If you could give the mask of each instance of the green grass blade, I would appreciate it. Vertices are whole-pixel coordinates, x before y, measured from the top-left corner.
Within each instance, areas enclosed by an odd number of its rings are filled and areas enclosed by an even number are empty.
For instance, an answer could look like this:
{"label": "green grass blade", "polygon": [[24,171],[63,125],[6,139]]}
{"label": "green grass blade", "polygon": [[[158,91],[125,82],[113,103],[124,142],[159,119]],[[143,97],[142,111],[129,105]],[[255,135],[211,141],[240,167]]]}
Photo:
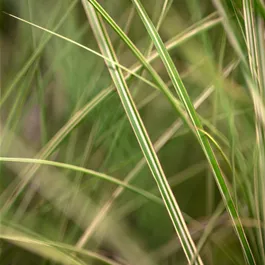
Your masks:
{"label": "green grass blade", "polygon": [[[34,27],[38,28],[55,36],[73,44],[94,54],[103,59],[111,62],[111,60],[94,50],[73,40],[55,32],[55,31],[50,30],[35,24],[19,17],[15,16],[11,14],[5,13],[6,14],[20,21],[30,25]],[[145,78],[137,74],[136,72],[132,71],[126,67],[116,62],[112,62],[114,65],[124,70],[130,74],[138,78],[144,82],[148,84],[152,87],[157,88],[157,86]]]}
{"label": "green grass blade", "polygon": [[144,67],[150,74],[154,81],[157,85],[160,90],[166,97],[171,104],[172,106],[178,113],[182,118],[183,120],[191,129],[192,130],[190,122],[186,118],[185,113],[184,113],[180,102],[174,97],[172,93],[168,88],[164,81],[162,79],[153,68],[149,62],[148,62],[144,56],[134,44],[122,30],[117,24],[102,7],[97,1],[93,0],[89,0],[88,2],[90,2],[93,6],[102,16],[125,43],[127,46],[138,59]]}
{"label": "green grass blade", "polygon": [[[114,87],[109,87],[103,91],[84,107],[75,113],[74,115],[58,132],[45,146],[36,158],[43,159],[47,159],[52,153],[60,144],[65,138],[84,118],[92,109],[99,104],[108,97],[114,92]],[[167,48],[170,50],[175,49],[174,48],[205,30],[207,30],[218,24],[221,20],[215,17],[215,12],[213,14],[194,25],[186,30],[182,33],[168,41],[167,44]],[[17,196],[24,188],[27,184],[30,179],[36,172],[39,169],[40,165],[34,165],[27,168],[24,173],[28,175],[28,182],[19,183],[18,185],[11,185],[10,187],[14,192],[13,200],[15,200]],[[17,81],[11,86],[14,87],[16,85],[40,53],[44,46],[44,43],[32,56],[17,78]],[[147,58],[147,62],[150,63],[155,60],[160,55],[155,51]],[[131,71],[137,73],[142,69],[142,65],[139,63],[132,67]],[[69,12],[71,11],[74,6],[70,6],[68,11],[60,21],[56,27],[56,30],[61,25]],[[129,72],[125,77],[126,80],[129,80],[132,76]],[[48,41],[52,35],[50,35],[47,39],[47,43]]]}
{"label": "green grass blade", "polygon": [[[91,111],[114,92],[112,89],[106,89],[101,92],[93,99],[73,116],[56,134],[45,146],[39,153],[37,156],[37,158],[45,160],[50,156],[75,127],[85,118],[87,114]],[[16,199],[17,197],[23,190],[30,181],[40,167],[40,164],[30,165],[21,173],[27,177],[18,183],[13,183],[15,184],[10,186],[6,191],[6,193],[12,192],[12,199],[5,204],[5,208],[8,209]],[[0,198],[5,196],[1,194]],[[5,148],[2,148],[2,153]]]}
{"label": "green grass blade", "polygon": [[[196,248],[190,235],[181,212],[174,196],[168,183],[148,135],[128,89],[121,71],[117,68],[114,70],[110,69],[110,74],[115,84],[125,111],[127,115],[138,141],[144,155],[154,178],[155,179],[173,224],[181,242],[185,253],[189,261],[193,258]],[[106,30],[98,17],[92,5],[88,4],[86,0],[82,2],[85,6],[88,17],[95,36],[98,42],[100,48],[103,54],[110,57],[111,61],[116,61],[116,56],[108,37]],[[196,260],[196,264],[203,264],[199,256]],[[109,66],[109,60],[105,63]]]}
{"label": "green grass blade", "polygon": [[[108,213],[113,205],[116,199],[123,193],[124,189],[120,187],[115,190],[112,195],[110,200],[109,200],[103,205],[101,210],[93,221],[88,229],[87,234],[87,238],[90,238],[104,218]],[[154,148],[156,152],[159,152],[162,148],[175,134],[181,127],[183,123],[179,118],[158,138],[154,144]],[[128,183],[132,181],[136,177],[146,164],[146,161],[143,157],[136,165],[127,175],[125,178],[125,182]],[[194,105],[197,110],[200,106],[204,103],[206,99],[210,97],[214,90],[213,86],[205,89],[205,91],[195,100]],[[230,74],[233,69],[234,64],[227,67],[224,71],[224,77],[226,77]]]}
{"label": "green grass blade", "polygon": [[110,265],[120,265],[120,264],[98,253],[91,251],[77,248],[69,244],[53,241],[47,239],[43,237],[38,234],[29,231],[20,225],[18,225],[11,223],[2,219],[0,226],[0,238],[11,242],[42,256],[49,258],[58,262],[64,262],[64,264],[69,264],[83,265],[84,263],[79,260],[72,255],[72,253],[79,254],[85,257],[87,257],[103,262]]}
{"label": "green grass blade", "polygon": [[26,158],[4,157],[0,157],[0,161],[5,162],[10,162],[29,163],[43,165],[47,165],[56,167],[61,168],[67,169],[78,172],[90,175],[95,177],[123,187],[144,197],[156,203],[160,204],[162,203],[161,199],[154,195],[139,188],[138,188],[107,175],[96,171],[73,165],[59,162],[46,160],[30,158]]}
{"label": "green grass blade", "polygon": [[[92,200],[84,190],[74,185],[72,181],[55,167],[48,167],[45,171],[41,171],[31,180],[32,188],[38,187],[38,192],[42,198],[52,204],[52,208],[56,209],[56,212],[61,214],[76,225],[84,231],[94,215],[101,208]],[[147,265],[153,265],[155,264],[142,248],[138,245],[137,240],[129,230],[124,222],[120,222],[115,215],[111,214],[105,218],[103,226],[110,228],[107,234],[104,227],[98,227],[96,239],[104,237],[105,242],[119,251],[120,255],[131,264],[136,264]],[[35,157],[35,152],[21,138],[15,135],[13,137],[12,147],[6,151],[6,155],[14,158],[17,154],[20,157]],[[7,163],[6,167],[17,176],[17,178],[25,179],[27,176],[21,174],[24,168],[23,163]],[[34,211],[23,216],[24,217],[30,217],[30,225],[23,217],[24,222],[23,221],[24,226],[30,226],[38,216],[39,211]],[[15,221],[13,214],[14,210],[21,210],[17,208],[0,215],[4,218]],[[6,202],[1,200],[0,200],[1,207]],[[50,213],[48,213],[46,221],[49,221]],[[22,222],[22,219],[18,219],[17,222]],[[31,219],[31,214],[35,215]],[[124,248],[125,244],[129,248]],[[139,261],[139,256],[143,259]],[[9,133],[14,135],[13,131]],[[42,235],[42,230],[39,230]],[[56,229],[54,226],[52,229]],[[76,196],[71,195],[76,194]]]}
{"label": "green grass blade", "polygon": [[240,219],[229,190],[218,164],[218,163],[207,138],[197,129],[203,129],[201,122],[197,114],[186,90],[180,78],[177,70],[161,39],[155,28],[139,0],[133,0],[139,14],[147,30],[155,45],[166,68],[174,86],[178,95],[182,102],[195,128],[199,142],[208,160],[213,172],[218,186],[228,211],[234,224],[234,227],[239,239],[246,259],[249,265],[256,264],[244,230],[242,225],[239,221]]}

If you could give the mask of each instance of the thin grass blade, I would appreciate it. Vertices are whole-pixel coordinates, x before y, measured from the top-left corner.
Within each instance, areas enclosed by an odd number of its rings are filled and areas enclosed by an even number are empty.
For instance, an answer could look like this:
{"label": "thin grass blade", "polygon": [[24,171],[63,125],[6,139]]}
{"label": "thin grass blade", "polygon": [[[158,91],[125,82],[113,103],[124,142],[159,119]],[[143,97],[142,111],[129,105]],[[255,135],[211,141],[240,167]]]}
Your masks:
{"label": "thin grass blade", "polygon": [[[116,87],[125,111],[133,129],[140,146],[145,157],[148,165],[157,184],[173,224],[181,242],[188,261],[192,259],[196,250],[195,245],[190,235],[181,212],[179,207],[169,185],[149,137],[131,96],[122,73],[116,66],[116,70],[110,70],[110,74]],[[107,33],[102,22],[96,13],[92,5],[91,5],[85,0],[83,2],[83,3],[92,28],[101,51],[105,56],[109,56],[112,62],[117,60],[117,58]],[[196,260],[196,264],[203,264],[201,259],[199,256]],[[107,67],[110,61],[106,61]]]}
{"label": "thin grass blade", "polygon": [[147,14],[140,1],[138,0],[133,0],[137,10],[150,36],[151,37],[172,81],[173,85],[191,120],[196,132],[198,140],[208,160],[215,177],[218,187],[223,198],[224,202],[234,224],[234,227],[241,244],[245,257],[249,265],[256,264],[248,241],[243,227],[240,222],[240,218],[234,204],[233,199],[231,195],[226,182],[223,176],[214,153],[209,142],[207,138],[200,130],[203,130],[203,127],[197,113],[196,112],[177,70],[171,58],[153,24]]}

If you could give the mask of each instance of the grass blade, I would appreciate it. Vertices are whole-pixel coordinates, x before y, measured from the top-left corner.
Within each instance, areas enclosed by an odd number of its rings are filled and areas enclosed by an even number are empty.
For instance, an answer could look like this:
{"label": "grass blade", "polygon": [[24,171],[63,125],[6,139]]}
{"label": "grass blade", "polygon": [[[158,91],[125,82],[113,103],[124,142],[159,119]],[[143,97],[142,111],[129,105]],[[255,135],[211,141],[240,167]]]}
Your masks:
{"label": "grass blade", "polygon": [[62,168],[67,169],[78,172],[82,172],[82,173],[90,175],[121,186],[128,189],[129,190],[143,196],[148,199],[156,203],[160,204],[162,203],[161,199],[154,195],[150,193],[138,188],[112,177],[102,173],[91,170],[81,167],[69,164],[53,161],[38,159],[26,158],[4,157],[0,157],[0,161],[5,162],[13,162],[26,163],[30,163],[42,165],[47,165]]}
{"label": "grass blade", "polygon": [[[107,88],[101,92],[90,102],[86,104],[83,108],[76,112],[72,118],[59,130],[56,134],[45,146],[37,156],[36,158],[43,159],[47,159],[56,149],[60,144],[70,133],[86,116],[93,109],[99,104],[114,93],[114,87],[112,86]],[[167,42],[167,47],[170,51],[184,42],[189,39],[203,31],[210,29],[218,24],[221,20],[215,18],[215,14],[212,15],[189,28],[182,33]],[[41,166],[36,164],[37,165],[29,166],[23,173],[28,175],[27,180],[15,185],[11,185],[10,188],[13,192],[12,201],[14,201],[37,171]],[[13,89],[17,83],[38,56],[45,45],[43,44],[31,57],[26,65],[21,71],[18,76],[16,80],[17,80],[12,86]],[[126,80],[129,80],[132,76],[131,72],[137,73],[141,70],[143,66],[139,63],[133,66],[131,70],[125,77]],[[153,62],[159,56],[157,52],[153,51],[150,56],[146,59],[148,63]],[[68,11],[58,24],[56,28],[57,29],[65,19],[67,14],[71,11],[74,5],[69,7]],[[49,31],[51,34],[47,40],[48,41],[53,34],[53,31]],[[11,200],[7,205],[7,207],[12,204]],[[43,31],[47,30],[42,27],[41,28]],[[70,41],[67,37],[65,41]],[[25,23],[28,21],[21,20]]]}
{"label": "grass blade", "polygon": [[[90,48],[64,36],[55,32],[45,28],[37,25],[33,23],[16,16],[11,14],[5,13],[6,14],[16,19],[35,27],[40,29],[53,35],[69,42],[96,55],[101,58],[108,61],[112,61],[110,59],[106,57],[94,50]],[[126,67],[116,62],[111,62],[114,64],[115,68],[116,66],[124,70],[130,74],[138,78],[144,82],[148,84],[152,87],[157,88],[157,86],[148,80],[141,76],[136,73],[137,72],[132,71]]]}
{"label": "grass blade", "polygon": [[[113,205],[114,201],[123,193],[124,189],[122,187],[118,187],[113,193],[110,200],[109,200],[103,205],[101,210],[93,221],[88,228],[86,235],[88,240],[91,236],[96,230],[99,225],[108,213]],[[158,138],[154,144],[154,148],[156,152],[159,152],[162,148],[174,135],[181,127],[184,123],[179,118]],[[125,182],[128,183],[135,179],[136,177],[146,164],[146,161],[143,157],[136,165],[127,175],[125,178]],[[208,88],[195,100],[194,105],[196,109],[200,107],[206,99],[210,97],[214,90],[213,86]],[[224,76],[227,76],[233,69],[230,64],[224,72]]]}
{"label": "grass blade", "polygon": [[197,114],[186,90],[180,78],[177,70],[160,37],[142,5],[139,0],[133,0],[139,14],[149,34],[152,39],[161,58],[166,68],[174,86],[178,95],[186,110],[195,128],[198,140],[208,160],[214,174],[218,187],[223,198],[224,202],[234,224],[234,227],[240,241],[245,257],[249,265],[256,264],[244,230],[242,225],[239,221],[240,219],[229,190],[218,164],[217,160],[207,139],[198,129],[203,129],[201,122]]}
{"label": "grass blade", "polygon": [[72,246],[72,245],[59,242],[54,242],[42,237],[37,234],[27,230],[20,226],[9,222],[10,221],[1,220],[0,228],[0,238],[11,242],[42,256],[45,256],[60,263],[61,262],[64,264],[69,264],[84,265],[84,262],[74,257],[70,252],[82,255],[105,263],[111,265],[120,265],[120,264],[98,253],[92,251],[80,249]]}
{"label": "grass blade", "polygon": [[[153,176],[156,181],[161,194],[176,231],[179,237],[188,260],[189,261],[193,258],[196,248],[190,235],[181,212],[174,196],[171,190],[158,159],[140,116],[136,108],[120,69],[116,68],[115,70],[110,70],[110,74],[115,84],[125,111],[127,115],[138,141]],[[104,55],[110,57],[111,61],[115,61],[117,60],[108,36],[106,31],[102,23],[98,17],[93,7],[85,0],[83,2],[92,28],[101,50]],[[203,264],[200,257],[196,258],[196,264]],[[109,60],[105,63],[109,66]]]}

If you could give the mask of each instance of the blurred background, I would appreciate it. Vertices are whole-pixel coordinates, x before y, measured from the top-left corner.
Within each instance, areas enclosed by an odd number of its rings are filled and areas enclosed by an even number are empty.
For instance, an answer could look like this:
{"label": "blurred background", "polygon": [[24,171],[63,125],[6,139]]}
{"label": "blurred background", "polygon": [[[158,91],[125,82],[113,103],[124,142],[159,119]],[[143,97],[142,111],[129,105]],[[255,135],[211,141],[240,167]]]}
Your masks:
{"label": "blurred background", "polygon": [[[32,0],[1,0],[1,19],[1,156],[47,159],[85,168],[106,174],[122,181],[130,178],[130,184],[160,197],[157,187],[132,130],[103,59],[87,50],[70,42],[69,39],[98,52],[99,48],[81,2],[73,0],[40,1]],[[166,264],[170,265],[188,264],[168,214],[164,206],[126,189],[119,192],[117,184],[74,170],[30,163],[0,162],[1,218],[1,265],[64,264]],[[253,194],[253,186],[255,131],[255,117],[251,96],[245,83],[236,51],[231,45],[216,6],[209,0],[170,1],[146,0],[142,3],[167,46],[191,98],[207,129],[213,135],[233,166],[232,173],[219,149],[212,145],[232,191],[240,213],[247,220],[243,223],[253,245],[257,244],[254,229],[263,225],[256,222],[249,212],[248,203],[244,200]],[[200,252],[205,264],[245,264],[241,248],[206,159],[198,142],[187,126],[183,125],[180,118],[162,93],[135,77],[129,77],[127,83],[151,139],[156,146],[159,159],[196,244],[205,240]],[[155,51],[150,38],[131,0],[110,1],[98,1],[147,58]],[[110,26],[105,24],[121,65],[130,69],[139,63],[132,53]],[[175,93],[161,60],[157,58],[150,62],[174,94]],[[228,10],[238,9],[238,21],[242,20],[242,1],[229,1]],[[60,35],[55,36],[48,32],[10,16],[8,13]],[[141,68],[138,74],[152,82],[150,75]],[[243,185],[250,187],[246,193],[239,188]],[[258,249],[256,257],[262,255]]]}

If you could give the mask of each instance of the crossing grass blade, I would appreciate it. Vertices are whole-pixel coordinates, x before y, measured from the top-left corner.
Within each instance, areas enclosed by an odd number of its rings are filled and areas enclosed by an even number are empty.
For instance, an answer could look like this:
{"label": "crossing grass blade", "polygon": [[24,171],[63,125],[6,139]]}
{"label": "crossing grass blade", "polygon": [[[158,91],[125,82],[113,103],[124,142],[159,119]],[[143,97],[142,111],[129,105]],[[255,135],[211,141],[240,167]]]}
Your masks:
{"label": "crossing grass blade", "polygon": [[89,0],[88,2],[92,4],[95,9],[96,9],[119,36],[124,42],[131,51],[136,57],[151,76],[161,92],[162,92],[175,110],[181,117],[188,127],[190,127],[191,131],[193,131],[192,126],[189,120],[187,119],[183,110],[182,104],[177,100],[169,89],[168,87],[144,56],[134,44],[122,30],[117,24],[97,1],[93,0]]}
{"label": "crossing grass blade", "polygon": [[[11,14],[5,13],[6,14],[16,19],[28,24],[32,26],[40,29],[51,34],[69,42],[80,47],[81,48],[86,50],[92,53],[105,60],[111,60],[106,57],[101,55],[101,54],[94,50],[73,40],[55,32],[40,26],[28,21],[18,17]],[[116,67],[117,66],[132,75],[138,78],[144,82],[148,84],[152,87],[157,88],[157,86],[145,78],[137,74],[136,72],[132,71],[126,67],[116,62],[112,62],[115,66]],[[30,62],[31,64],[31,59]]]}
{"label": "crossing grass blade", "polygon": [[[82,108],[77,111],[69,120],[54,136],[43,148],[39,153],[36,158],[45,160],[55,151],[62,142],[85,117],[97,106],[114,93],[114,87],[110,86],[102,91],[93,99]],[[206,30],[208,30],[222,22],[220,18],[216,18],[216,13],[214,13],[209,16],[201,21],[200,21],[168,41],[167,40],[166,46],[168,50],[172,50],[189,39]],[[55,33],[54,31],[59,28],[64,21],[75,6],[76,2],[74,2],[69,7],[64,15],[53,31],[48,30],[50,34],[44,42],[39,46],[35,52],[29,59],[25,65],[18,74],[8,90],[8,94],[2,97],[0,105],[5,102],[5,100],[20,81],[23,76],[32,64],[38,57],[43,49],[50,39]],[[12,203],[23,190],[40,167],[41,166],[36,164],[32,166],[30,164],[25,170],[23,174],[27,174],[27,181],[23,180],[23,181],[10,186],[7,192],[11,189],[13,194],[12,201],[6,204],[8,208]],[[133,73],[138,73],[144,66],[140,63],[136,63],[125,76],[126,81],[131,79]],[[159,57],[159,54],[154,50],[146,60],[145,58],[144,62],[149,64]],[[25,23],[30,24],[30,22],[19,18],[13,15],[13,17]],[[31,26],[37,26],[44,31],[48,31],[44,27],[40,27],[32,22]],[[65,38],[66,41],[72,41],[68,38]],[[58,34],[57,37],[63,36]],[[76,42],[72,42],[72,44],[76,44]],[[84,48],[83,44],[80,48]]]}
{"label": "crossing grass blade", "polygon": [[137,10],[150,36],[151,37],[172,81],[173,85],[191,120],[196,132],[198,140],[204,152],[214,174],[218,187],[223,198],[224,202],[234,224],[235,230],[241,244],[243,252],[245,256],[247,262],[251,265],[256,264],[253,254],[248,241],[243,227],[240,222],[240,218],[237,211],[231,195],[226,182],[223,176],[214,153],[208,140],[206,136],[202,134],[200,130],[203,130],[203,127],[199,118],[190,99],[185,87],[180,78],[177,70],[171,58],[153,24],[147,14],[140,1],[138,0],[133,0]]}
{"label": "crossing grass blade", "polygon": [[[90,112],[97,106],[107,98],[113,93],[113,89],[106,89],[102,91],[94,98],[74,115],[55,135],[45,146],[39,153],[36,158],[43,159],[43,160],[47,159],[70,133],[88,114]],[[36,164],[34,165],[30,165],[23,170],[22,175],[26,175],[27,177],[19,182],[9,186],[9,188],[4,192],[8,194],[10,192],[13,194],[12,199],[5,204],[5,209],[8,209],[13,203],[17,197],[21,193],[40,167],[40,164]],[[6,194],[2,193],[0,198]],[[3,152],[5,148],[3,146],[2,151]]]}
{"label": "crossing grass blade", "polygon": [[[144,125],[133,101],[122,73],[114,64],[111,64],[110,61],[116,61],[117,59],[108,35],[100,18],[96,13],[92,5],[90,5],[86,0],[82,1],[91,26],[101,51],[106,57],[108,56],[111,60],[106,61],[107,67],[110,63],[112,68],[110,68],[110,74],[115,85],[121,101],[136,137],[144,155],[148,165],[156,182],[175,229],[178,235],[187,258],[189,262],[193,259],[194,253],[196,253],[196,247],[190,235],[181,212],[164,173]],[[197,256],[195,264],[203,264],[200,256]],[[86,235],[79,242],[80,246]],[[114,67],[114,70],[111,69]]]}
{"label": "crossing grass blade", "polygon": [[[218,0],[162,1],[127,1],[117,0],[114,6],[110,1],[88,0],[41,1],[25,0],[16,4],[12,1],[4,1],[0,27],[3,52],[2,69],[2,85],[0,133],[0,226],[1,264],[23,261],[23,263],[80,265],[94,263],[118,265],[125,264],[153,265],[164,264],[198,264],[198,255],[207,263],[216,265],[231,264],[249,264],[251,258],[245,258],[243,249],[250,248],[256,265],[265,264],[265,199],[265,100],[265,83],[264,0]],[[137,121],[144,134],[137,137],[147,137],[161,165],[160,177],[165,177],[179,205],[190,236],[196,246],[188,262],[151,170],[131,125],[138,130]],[[216,163],[229,195],[221,196],[218,180],[210,163]],[[90,24],[85,12],[87,2],[94,7]],[[128,94],[129,101],[125,112],[121,102]],[[206,159],[207,143],[214,156]],[[129,110],[131,121],[136,114],[136,122],[128,122]],[[155,40],[158,33],[164,43]],[[148,13],[140,16],[142,9]],[[191,106],[182,102],[190,100]],[[196,114],[201,127],[197,126]],[[237,213],[230,213],[234,207]],[[172,59],[175,66],[168,63]]]}
{"label": "crossing grass blade", "polygon": [[[94,214],[99,211],[100,207],[96,204],[86,192],[73,184],[65,174],[54,167],[48,167],[45,171],[41,171],[31,180],[31,184],[35,187],[38,186],[38,193],[41,194],[41,197],[50,202],[54,208],[66,218],[73,221],[80,229],[84,230],[90,222]],[[133,234],[130,234],[130,232],[126,225],[118,220],[115,215],[111,214],[105,218],[103,227],[98,228],[97,233],[100,238],[103,234],[107,243],[119,250],[119,253],[131,264],[138,264],[139,256],[141,257],[140,265],[152,265],[156,264],[144,250],[140,248]],[[34,157],[35,152],[19,137],[12,132],[9,134],[13,134],[13,140],[11,148],[5,152],[11,157],[15,157],[16,154],[20,157]],[[1,208],[1,222],[5,218],[12,222],[21,224],[25,228],[29,227],[31,222],[38,218],[39,211],[34,211],[29,214],[24,213],[25,215],[18,219],[17,220],[13,214],[14,212],[14,208],[6,212],[7,213],[2,212],[2,206],[5,202],[5,200],[0,200]],[[27,176],[21,174],[25,166],[21,163],[12,162],[12,164],[7,163],[5,168],[9,168],[18,178],[25,179]],[[37,229],[37,233],[42,235],[43,233],[42,229]],[[104,226],[110,227],[107,235]],[[51,227],[55,234],[57,234],[56,227]],[[124,249],[124,244],[129,247]],[[22,211],[19,207],[16,211]],[[26,214],[27,219],[23,218]],[[64,206],[67,205],[67,210]]]}
{"label": "crossing grass blade", "polygon": [[[91,237],[104,218],[110,211],[118,197],[120,197],[124,190],[122,187],[118,187],[113,193],[110,199],[102,206],[101,210],[93,221],[90,225],[87,230],[86,236],[87,240]],[[155,141],[154,146],[155,151],[158,153],[174,135],[181,127],[183,123],[179,118]],[[136,165],[127,175],[124,180],[127,183],[131,182],[139,173],[143,169],[146,164],[146,161],[143,157]],[[214,90],[213,86],[205,89],[205,91],[195,100],[194,105],[196,109],[198,108],[210,97]],[[224,77],[228,76],[234,68],[236,64],[230,64],[224,71]]]}

